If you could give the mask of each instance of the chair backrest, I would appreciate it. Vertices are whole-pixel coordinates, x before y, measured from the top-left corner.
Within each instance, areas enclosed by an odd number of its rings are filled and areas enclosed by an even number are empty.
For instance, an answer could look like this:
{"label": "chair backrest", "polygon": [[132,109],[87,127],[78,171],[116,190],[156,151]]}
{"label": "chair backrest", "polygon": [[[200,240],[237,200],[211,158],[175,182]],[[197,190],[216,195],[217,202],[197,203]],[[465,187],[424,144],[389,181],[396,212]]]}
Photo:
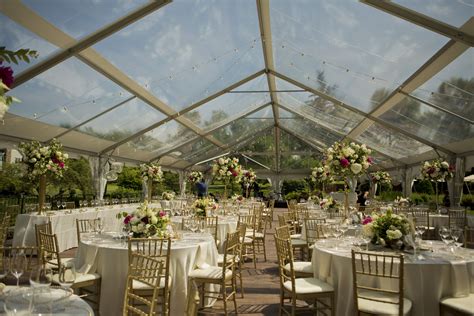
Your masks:
{"label": "chair backrest", "polygon": [[[404,257],[402,253],[397,255],[358,251],[352,250],[352,264],[353,286],[355,305],[358,311],[358,298],[362,298],[368,300],[376,302],[381,302],[398,305],[398,315],[402,316],[404,308]],[[366,284],[362,281],[370,277],[380,279],[378,283],[380,287],[373,287]],[[398,288],[394,290],[389,283],[394,280],[398,282]],[[384,299],[383,294],[389,294],[392,299]],[[374,293],[382,293],[382,295],[374,295]]]}
{"label": "chair backrest", "polygon": [[247,231],[252,231],[254,234],[257,228],[256,225],[256,216],[252,215],[239,215],[238,221],[238,225],[240,223],[247,225],[246,226]]}
{"label": "chair backrest", "polygon": [[222,267],[223,267],[223,271],[222,275],[224,278],[226,274],[226,270],[230,270],[234,273],[237,262],[236,258],[239,258],[241,255],[240,231],[236,231],[231,233],[228,233],[226,238],[225,245],[224,255]]}
{"label": "chair backrest", "polygon": [[80,243],[81,239],[81,234],[83,233],[96,232],[98,231],[99,224],[101,220],[100,218],[95,218],[97,219],[76,219],[76,226],[78,243]]}
{"label": "chair backrest", "polygon": [[465,209],[450,209],[448,212],[449,220],[448,218],[449,228],[455,227],[464,228],[467,224],[467,210]]}
{"label": "chair backrest", "polygon": [[216,216],[209,216],[204,219],[206,226],[207,231],[211,234],[216,242],[217,242],[218,221],[218,217]]}
{"label": "chair backrest", "polygon": [[472,227],[465,226],[464,233],[464,247],[467,248],[474,248],[474,228]]}
{"label": "chair backrest", "polygon": [[51,223],[49,220],[48,222],[41,224],[35,224],[35,228],[36,244],[39,250],[41,247],[39,232],[43,232],[48,234],[52,234],[52,228]]}
{"label": "chair backrest", "polygon": [[129,260],[132,260],[132,255],[137,253],[142,255],[149,256],[155,259],[159,260],[163,262],[162,274],[161,276],[164,281],[165,294],[167,293],[169,284],[170,264],[171,238],[160,238],[129,238],[128,242],[128,246]]}
{"label": "chair backrest", "polygon": [[[284,213],[283,214],[283,225],[280,224],[280,226],[287,225],[290,231],[290,234],[296,234],[297,232],[296,226],[297,224],[297,218],[296,211],[291,211]],[[280,217],[279,220],[280,222]]]}
{"label": "chair backrest", "polygon": [[277,227],[275,230],[275,235],[280,238],[285,239],[290,239],[290,236],[291,238],[289,227],[286,225],[282,225],[284,226]]}
{"label": "chair backrest", "polygon": [[49,234],[45,232],[39,231],[40,249],[40,255],[42,264],[46,264],[50,266],[54,270],[59,271],[61,264],[61,259],[59,253],[59,249],[58,242],[56,234]]}
{"label": "chair backrest", "polygon": [[[293,263],[294,260],[292,247],[290,239],[278,237],[276,233],[274,236],[275,240],[275,244],[277,252],[277,257],[280,283],[280,287],[283,288],[283,284],[288,281],[290,281],[292,285],[291,289],[295,289],[295,275]],[[289,263],[289,269],[285,266]]]}
{"label": "chair backrest", "polygon": [[317,240],[326,238],[324,228],[326,221],[325,219],[305,219],[304,224],[305,222],[305,229],[306,239],[308,246],[310,246],[314,244]]}
{"label": "chair backrest", "polygon": [[[123,309],[123,315],[147,315],[149,316],[156,315],[155,305],[158,300],[157,298],[160,287],[160,283],[163,283],[162,278],[164,267],[163,261],[156,258],[138,253],[132,253],[129,259],[129,266],[127,278],[127,283],[125,293]],[[152,293],[151,298],[148,291],[145,296],[141,296],[139,292],[133,290],[133,284],[135,280],[146,285],[152,289]],[[138,308],[135,303],[139,304]]]}
{"label": "chair backrest", "polygon": [[412,208],[412,214],[415,226],[426,226],[429,230],[429,209],[427,208]]}

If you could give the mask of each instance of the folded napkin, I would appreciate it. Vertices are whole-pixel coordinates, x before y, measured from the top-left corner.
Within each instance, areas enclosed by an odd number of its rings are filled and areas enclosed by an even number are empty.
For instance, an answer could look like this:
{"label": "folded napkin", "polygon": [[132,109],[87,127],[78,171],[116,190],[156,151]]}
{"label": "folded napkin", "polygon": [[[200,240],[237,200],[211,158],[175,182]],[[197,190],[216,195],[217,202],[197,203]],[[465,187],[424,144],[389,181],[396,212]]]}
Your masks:
{"label": "folded napkin", "polygon": [[450,261],[451,265],[451,273],[452,277],[451,278],[453,286],[452,288],[453,290],[452,297],[464,297],[469,295],[470,291],[470,283],[471,277],[469,273],[466,261],[462,260],[458,261]]}

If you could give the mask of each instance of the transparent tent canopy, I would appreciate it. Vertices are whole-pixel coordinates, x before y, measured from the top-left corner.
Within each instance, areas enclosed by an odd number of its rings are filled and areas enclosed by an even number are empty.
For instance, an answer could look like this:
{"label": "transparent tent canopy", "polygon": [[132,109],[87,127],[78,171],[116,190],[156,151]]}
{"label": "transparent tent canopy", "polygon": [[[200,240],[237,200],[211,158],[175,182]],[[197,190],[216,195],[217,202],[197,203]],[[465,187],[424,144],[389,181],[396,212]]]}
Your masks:
{"label": "transparent tent canopy", "polygon": [[206,169],[213,158],[224,154],[238,156],[244,166],[272,173],[305,173],[323,156],[325,149],[336,141],[352,141],[366,144],[374,150],[375,169],[403,168],[440,155],[445,157],[472,156],[474,145],[474,7],[469,1],[378,1],[321,1],[301,0],[217,1],[156,0],[152,1],[87,0],[79,2],[55,0],[38,1],[24,0],[0,4],[0,42],[9,50],[28,48],[38,51],[39,56],[28,63],[11,64],[15,77],[14,87],[9,93],[23,102],[11,105],[0,126],[0,139],[17,142],[34,139],[45,142],[57,137],[69,151],[137,163],[159,161],[166,169]]}

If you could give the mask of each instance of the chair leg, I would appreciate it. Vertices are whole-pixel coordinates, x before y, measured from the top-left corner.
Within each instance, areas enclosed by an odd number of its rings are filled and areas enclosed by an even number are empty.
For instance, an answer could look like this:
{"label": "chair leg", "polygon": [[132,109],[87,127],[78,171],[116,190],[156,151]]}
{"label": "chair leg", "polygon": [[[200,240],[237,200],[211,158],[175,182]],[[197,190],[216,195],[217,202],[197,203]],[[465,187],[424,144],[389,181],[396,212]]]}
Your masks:
{"label": "chair leg", "polygon": [[226,289],[225,282],[221,285],[222,289],[222,293],[223,299],[224,310],[225,316],[227,316],[227,299],[226,294],[227,290]]}
{"label": "chair leg", "polygon": [[265,238],[262,240],[263,247],[264,259],[265,263],[267,260],[266,253]]}
{"label": "chair leg", "polygon": [[255,239],[252,244],[253,256],[254,269],[256,269],[256,254],[255,243]]}

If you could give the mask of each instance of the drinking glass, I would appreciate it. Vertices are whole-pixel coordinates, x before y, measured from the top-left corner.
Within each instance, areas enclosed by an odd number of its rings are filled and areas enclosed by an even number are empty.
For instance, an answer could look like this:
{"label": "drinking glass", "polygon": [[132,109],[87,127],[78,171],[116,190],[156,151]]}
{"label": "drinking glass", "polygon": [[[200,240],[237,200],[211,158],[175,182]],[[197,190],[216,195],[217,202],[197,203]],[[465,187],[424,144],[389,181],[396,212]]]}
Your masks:
{"label": "drinking glass", "polygon": [[344,236],[345,234],[349,229],[349,227],[347,223],[345,222],[344,222],[340,224],[339,227],[339,228],[341,232],[341,236]]}
{"label": "drinking glass", "polygon": [[51,285],[53,273],[52,274],[52,269],[43,265],[40,265],[35,268],[30,275],[30,284],[31,286],[36,288],[43,287],[47,287]]}
{"label": "drinking glass", "polygon": [[25,255],[26,254],[17,253],[13,255],[12,255],[10,259],[10,272],[17,280],[17,287],[19,287],[19,284],[20,278],[23,274],[26,269],[27,263],[27,259]]}
{"label": "drinking glass", "polygon": [[57,200],[56,203],[56,204],[58,211],[61,207],[61,201]]}
{"label": "drinking glass", "polygon": [[[450,229],[450,234],[454,244],[457,248],[458,241],[460,237],[461,237],[463,232],[462,229],[458,228],[459,227],[454,227]],[[456,249],[455,247],[454,249]]]}
{"label": "drinking glass", "polygon": [[8,275],[9,271],[9,258],[7,257],[2,257],[0,260],[0,280],[4,278]]}
{"label": "drinking glass", "polygon": [[68,262],[66,263],[61,265],[59,272],[59,284],[64,288],[69,289],[74,283],[76,279],[76,273],[75,266],[73,262]]}
{"label": "drinking glass", "polygon": [[64,200],[61,204],[62,208],[65,209],[66,207],[66,203]]}
{"label": "drinking glass", "polygon": [[447,227],[446,227],[441,227],[439,230],[439,234],[441,238],[441,240],[445,243],[447,247],[446,246],[447,250],[449,245],[453,240],[451,236],[450,231]]}
{"label": "drinking glass", "polygon": [[33,293],[34,295],[33,289],[29,288],[18,288],[11,291],[9,291],[4,300],[4,307],[6,315],[13,316],[13,315],[18,316],[28,316],[32,314],[33,308]]}
{"label": "drinking glass", "polygon": [[194,234],[197,231],[198,227],[198,221],[196,220],[191,220],[190,225],[190,229]]}
{"label": "drinking glass", "polygon": [[102,234],[104,227],[104,225],[103,218],[99,218],[99,220],[97,224],[97,230],[99,234]]}

